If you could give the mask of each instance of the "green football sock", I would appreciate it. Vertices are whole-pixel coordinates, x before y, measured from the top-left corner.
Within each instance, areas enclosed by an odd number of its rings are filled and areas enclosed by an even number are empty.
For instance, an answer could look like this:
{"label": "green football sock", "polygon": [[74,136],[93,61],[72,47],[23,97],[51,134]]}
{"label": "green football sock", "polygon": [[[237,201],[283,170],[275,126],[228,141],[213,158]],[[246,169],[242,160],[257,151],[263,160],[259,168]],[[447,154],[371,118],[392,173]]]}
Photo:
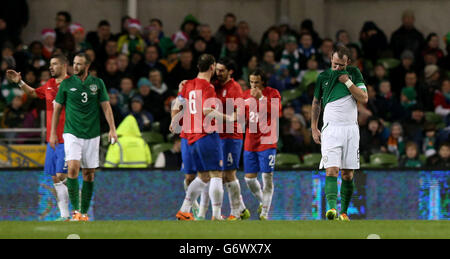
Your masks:
{"label": "green football sock", "polygon": [[347,213],[347,210],[350,203],[354,188],[353,180],[347,181],[343,179],[342,181],[340,195],[341,193],[341,213]]}
{"label": "green football sock", "polygon": [[93,192],[94,188],[94,182],[91,182],[83,181],[83,185],[81,197],[82,197],[81,204],[81,212],[82,214],[86,214],[88,211],[92,197]]}
{"label": "green football sock", "polygon": [[79,185],[78,178],[75,179],[67,178],[67,182],[66,182],[68,190],[69,197],[73,210],[79,211]]}
{"label": "green football sock", "polygon": [[328,176],[326,177],[325,186],[325,193],[327,201],[327,203],[329,207],[329,209],[336,209],[337,197],[338,188],[337,183],[337,177]]}

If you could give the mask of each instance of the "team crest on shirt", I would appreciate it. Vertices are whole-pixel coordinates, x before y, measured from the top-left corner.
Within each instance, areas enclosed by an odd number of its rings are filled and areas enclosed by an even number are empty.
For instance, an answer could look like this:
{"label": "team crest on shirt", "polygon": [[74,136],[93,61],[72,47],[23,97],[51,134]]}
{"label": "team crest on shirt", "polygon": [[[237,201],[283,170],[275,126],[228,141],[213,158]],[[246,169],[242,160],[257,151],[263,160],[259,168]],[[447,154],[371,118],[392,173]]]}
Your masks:
{"label": "team crest on shirt", "polygon": [[98,89],[97,85],[93,84],[89,86],[90,90],[91,90],[92,94],[96,94]]}
{"label": "team crest on shirt", "polygon": [[328,160],[328,157],[327,156],[323,156],[323,158],[322,159],[325,164]]}

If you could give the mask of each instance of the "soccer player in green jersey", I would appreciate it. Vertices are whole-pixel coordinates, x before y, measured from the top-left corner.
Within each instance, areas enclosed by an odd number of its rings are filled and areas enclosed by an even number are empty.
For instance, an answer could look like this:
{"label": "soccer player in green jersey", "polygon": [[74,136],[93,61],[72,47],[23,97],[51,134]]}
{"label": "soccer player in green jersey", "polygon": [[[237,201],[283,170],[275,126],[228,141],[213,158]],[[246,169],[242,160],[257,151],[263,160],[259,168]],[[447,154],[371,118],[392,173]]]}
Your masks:
{"label": "soccer player in green jersey", "polygon": [[[55,148],[57,144],[57,139],[56,130],[59,117],[63,105],[65,105],[66,117],[63,136],[65,144],[65,148],[66,160],[68,164],[68,174],[67,185],[69,194],[69,198],[73,209],[72,221],[89,221],[87,214],[91,202],[94,186],[94,176],[95,170],[99,165],[100,123],[100,106],[104,113],[110,129],[108,138],[113,144],[117,139],[117,135],[112,110],[109,101],[109,97],[104,82],[100,79],[89,75],[88,70],[91,62],[86,54],[80,53],[75,56],[73,65],[74,75],[62,82],[55,100],[50,139],[50,147]],[[83,182],[81,197],[81,211],[80,209],[78,176],[80,168],[82,168]]]}
{"label": "soccer player in green jersey", "polygon": [[[338,214],[336,210],[337,196],[338,189],[337,182],[337,178],[341,169],[342,178],[341,191],[341,209],[339,217],[340,220],[348,221],[347,210],[350,203],[354,187],[353,180],[354,170],[359,168],[359,129],[357,121],[357,102],[367,103],[368,96],[362,75],[358,68],[353,66],[348,66],[351,53],[348,48],[341,46],[332,52],[331,64],[331,68],[326,70],[319,75],[316,83],[312,107],[312,121],[311,125],[313,138],[316,143],[321,145],[322,158],[320,164],[320,169],[326,168],[326,176],[325,191],[327,202],[329,209],[326,214],[326,219],[333,220],[338,218]],[[324,108],[322,131],[318,129],[318,121],[322,105]]]}

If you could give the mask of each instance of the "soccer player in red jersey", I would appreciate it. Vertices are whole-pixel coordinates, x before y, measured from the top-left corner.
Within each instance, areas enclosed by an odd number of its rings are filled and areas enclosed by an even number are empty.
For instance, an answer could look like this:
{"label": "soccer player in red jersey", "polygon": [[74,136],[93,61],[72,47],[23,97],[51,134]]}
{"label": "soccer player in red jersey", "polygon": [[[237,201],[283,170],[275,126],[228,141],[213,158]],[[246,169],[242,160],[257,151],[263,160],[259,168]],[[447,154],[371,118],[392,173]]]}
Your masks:
{"label": "soccer player in red jersey", "polygon": [[[246,130],[244,146],[244,162],[245,180],[248,187],[260,203],[258,211],[259,217],[262,221],[268,219],[268,215],[274,190],[273,181],[273,175],[275,164],[276,153],[278,137],[278,123],[282,110],[280,93],[276,89],[266,86],[266,77],[262,70],[258,69],[250,74],[249,79],[251,88],[244,92],[245,105],[246,109]],[[262,189],[257,177],[257,173],[262,173],[263,185]]]}
{"label": "soccer player in red jersey", "polygon": [[[8,79],[13,82],[18,84],[27,95],[34,98],[46,99],[46,118],[47,134],[46,141],[49,142],[51,123],[54,106],[54,101],[58,91],[60,83],[65,79],[68,78],[67,71],[68,59],[63,55],[56,55],[51,58],[50,63],[50,71],[52,78],[39,88],[35,89],[26,84],[21,78],[21,74],[13,70],[8,70],[7,75]],[[58,140],[60,145],[54,150],[48,144],[46,152],[46,158],[44,168],[45,173],[51,176],[56,190],[57,202],[61,217],[57,220],[62,221],[68,221],[70,217],[68,206],[69,202],[68,190],[65,184],[67,173],[67,167],[65,163],[64,141],[62,135],[64,129],[65,117],[65,113],[63,109],[57,129]]]}
{"label": "soccer player in red jersey", "polygon": [[[248,219],[251,213],[246,208],[242,199],[239,181],[236,176],[236,172],[239,166],[243,143],[243,133],[242,126],[236,121],[229,125],[224,124],[221,133],[219,134],[221,141],[221,146],[223,153],[224,168],[223,175],[223,181],[227,190],[230,204],[231,212],[228,220]],[[214,82],[217,98],[222,102],[222,106],[225,112],[229,109],[236,113],[240,100],[243,106],[243,92],[241,86],[232,78],[232,74],[236,71],[236,66],[233,60],[225,57],[218,60],[216,67],[216,79]]]}
{"label": "soccer player in red jersey", "polygon": [[[176,217],[180,220],[194,220],[193,216],[190,212],[193,201],[197,199],[210,181],[209,195],[212,201],[213,213],[213,219],[222,220],[221,209],[223,198],[222,173],[223,167],[223,155],[220,146],[220,141],[215,120],[221,120],[232,121],[236,120],[236,114],[229,116],[224,114],[216,109],[220,102],[216,97],[214,86],[209,83],[215,70],[215,60],[213,56],[208,54],[204,54],[199,58],[198,65],[199,73],[196,79],[187,81],[181,92],[181,96],[186,100],[186,104],[183,110],[183,130],[187,138],[191,153],[198,175],[191,183],[188,187],[185,199],[181,208]],[[171,126],[172,130],[175,122],[172,120]],[[182,110],[177,111],[175,106],[174,114]]]}

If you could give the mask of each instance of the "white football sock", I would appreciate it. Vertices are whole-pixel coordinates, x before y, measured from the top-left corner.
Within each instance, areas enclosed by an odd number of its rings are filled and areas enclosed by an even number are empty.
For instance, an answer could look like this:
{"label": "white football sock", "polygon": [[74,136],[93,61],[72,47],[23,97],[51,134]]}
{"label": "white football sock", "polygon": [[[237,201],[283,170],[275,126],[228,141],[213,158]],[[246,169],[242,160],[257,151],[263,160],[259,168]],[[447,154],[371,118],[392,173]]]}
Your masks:
{"label": "white football sock", "polygon": [[[199,208],[199,204],[198,204],[197,200],[194,200],[193,204],[192,202],[192,207],[195,208],[199,209],[197,208]],[[184,188],[186,192],[188,187],[186,180],[186,178],[183,182]]]}
{"label": "white football sock", "polygon": [[243,200],[242,193],[240,196],[240,206],[239,211],[241,212],[246,209],[246,207]]}
{"label": "white football sock", "polygon": [[211,215],[217,219],[221,219],[221,210],[223,199],[223,191],[224,193],[223,187],[223,183],[222,178],[214,177],[212,177],[210,183],[209,194],[212,204],[212,208],[213,215]]}
{"label": "white football sock", "polygon": [[232,215],[238,218],[240,217],[240,209],[241,201],[240,194],[241,192],[239,182],[237,179],[235,181],[229,182],[225,184],[225,185],[227,189],[229,201],[230,202],[231,214]]}
{"label": "white football sock", "polygon": [[248,187],[254,196],[256,197],[260,204],[263,202],[263,194],[261,188],[261,186],[257,178],[249,178],[245,177],[245,180]]}
{"label": "white football sock", "polygon": [[55,183],[54,185],[56,192],[57,200],[57,204],[60,211],[61,217],[66,217],[64,218],[70,217],[69,208],[69,200],[68,189],[66,185],[63,184],[65,183],[60,182],[59,183]]}
{"label": "white football sock", "polygon": [[191,209],[193,201],[197,200],[197,199],[200,195],[203,189],[206,185],[200,178],[196,177],[190,184],[187,189],[186,194],[186,196],[182,206],[180,210],[182,212],[188,213]]}
{"label": "white football sock", "polygon": [[209,205],[210,200],[209,195],[209,188],[210,184],[208,181],[208,183],[203,190],[201,194],[200,201],[200,206],[198,216],[201,217],[205,218]]}
{"label": "white football sock", "polygon": [[273,179],[273,173],[264,173],[262,174],[263,182],[263,205],[262,209],[261,216],[268,217],[268,213],[270,209],[272,198],[274,192]]}

